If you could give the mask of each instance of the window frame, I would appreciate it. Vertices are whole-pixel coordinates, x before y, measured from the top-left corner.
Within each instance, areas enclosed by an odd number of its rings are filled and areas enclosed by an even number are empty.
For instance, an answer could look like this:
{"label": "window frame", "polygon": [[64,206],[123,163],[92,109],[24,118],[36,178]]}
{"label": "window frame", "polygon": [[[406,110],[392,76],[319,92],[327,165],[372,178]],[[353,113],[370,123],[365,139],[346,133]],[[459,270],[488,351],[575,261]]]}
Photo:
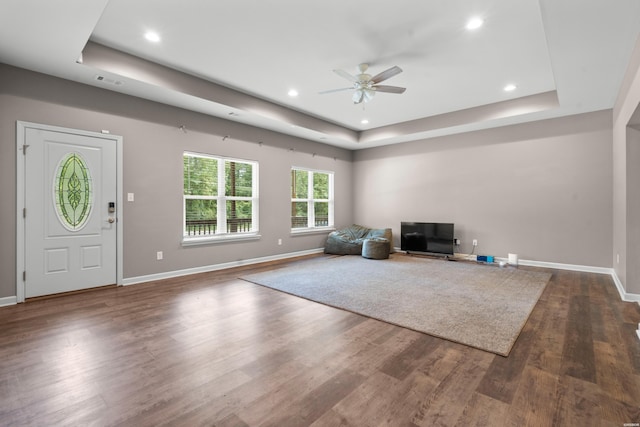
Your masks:
{"label": "window frame", "polygon": [[[217,195],[190,195],[184,194],[184,165],[182,174],[183,178],[182,189],[183,194],[182,233],[182,242],[183,246],[231,241],[251,240],[260,239],[259,230],[259,165],[258,161],[189,151],[184,151],[182,155],[182,162],[183,166],[185,157],[198,157],[217,161]],[[200,235],[187,235],[187,209],[186,205],[188,199],[216,200],[216,233]],[[226,162],[231,162],[247,164],[252,166],[251,196],[226,196]],[[227,201],[251,201],[251,230],[246,232],[229,232],[227,228]]]}
{"label": "window frame", "polygon": [[[307,198],[296,198],[291,195],[290,204],[290,208],[293,203],[307,203],[307,227],[302,227],[294,228],[291,223],[291,215],[289,218],[291,233],[296,234],[330,231],[334,229],[334,210],[335,206],[334,187],[335,173],[332,171],[313,169],[304,167],[292,166],[290,172],[290,185],[292,189],[294,185],[292,171],[308,172],[307,183]],[[313,177],[315,173],[325,174],[328,175],[328,199],[318,199],[314,198],[314,181]],[[328,222],[326,226],[315,226],[315,211],[314,206],[316,202],[328,203]]]}

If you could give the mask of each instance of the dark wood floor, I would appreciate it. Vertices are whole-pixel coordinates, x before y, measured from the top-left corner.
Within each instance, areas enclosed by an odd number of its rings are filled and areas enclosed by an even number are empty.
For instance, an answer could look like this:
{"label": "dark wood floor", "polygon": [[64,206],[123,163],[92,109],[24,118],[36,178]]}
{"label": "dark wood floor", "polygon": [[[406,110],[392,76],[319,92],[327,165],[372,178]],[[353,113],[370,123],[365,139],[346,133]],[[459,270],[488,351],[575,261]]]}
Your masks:
{"label": "dark wood floor", "polygon": [[0,425],[80,425],[278,426],[622,426],[626,423],[640,423],[640,342],[635,333],[640,317],[639,304],[622,302],[609,275],[550,270],[554,275],[511,352],[506,358],[301,299],[237,279],[243,273],[281,267],[298,260],[197,275],[127,287],[105,289],[0,308]]}

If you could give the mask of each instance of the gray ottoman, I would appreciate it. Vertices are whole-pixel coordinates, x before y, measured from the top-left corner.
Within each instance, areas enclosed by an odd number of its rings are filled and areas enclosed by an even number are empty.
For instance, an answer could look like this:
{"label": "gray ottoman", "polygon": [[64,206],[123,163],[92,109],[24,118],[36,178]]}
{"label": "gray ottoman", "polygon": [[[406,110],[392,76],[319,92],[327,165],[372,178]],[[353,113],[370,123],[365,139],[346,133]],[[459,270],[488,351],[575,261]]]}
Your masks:
{"label": "gray ottoman", "polygon": [[379,237],[374,238],[369,238],[364,240],[362,250],[362,256],[366,258],[373,259],[388,259],[390,251],[390,243],[388,239]]}

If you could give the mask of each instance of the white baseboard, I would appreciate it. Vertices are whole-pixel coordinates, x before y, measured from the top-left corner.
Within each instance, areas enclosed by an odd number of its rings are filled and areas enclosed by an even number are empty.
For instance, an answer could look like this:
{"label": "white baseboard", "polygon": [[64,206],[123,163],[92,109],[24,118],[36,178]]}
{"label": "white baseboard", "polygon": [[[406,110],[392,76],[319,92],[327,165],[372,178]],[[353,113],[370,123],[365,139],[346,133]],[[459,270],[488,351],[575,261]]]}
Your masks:
{"label": "white baseboard", "polygon": [[[606,274],[611,276],[622,300],[629,302],[637,302],[640,306],[640,294],[635,294],[626,292],[621,282],[613,268],[588,266],[571,264],[527,260],[519,259],[518,265],[538,267],[573,271],[594,273],[601,274]],[[508,258],[494,257],[495,262],[503,261],[508,262]],[[469,254],[456,254],[456,256],[463,258]],[[397,252],[405,252],[398,248],[393,248]]]}
{"label": "white baseboard", "polygon": [[623,301],[632,302],[638,302],[640,305],[640,295],[626,292],[621,282],[613,268],[598,267],[579,265],[544,262],[525,260],[519,260],[519,265],[523,265],[547,268],[566,270],[582,272],[586,272],[610,275],[612,278],[620,296]]}
{"label": "white baseboard", "polygon": [[[275,255],[231,262],[198,267],[129,278],[123,279],[123,285],[130,285],[200,273],[221,270],[241,266],[256,264],[266,262],[286,259],[315,254],[323,252],[323,248],[302,251]],[[521,265],[575,271],[607,274],[611,276],[622,300],[632,302],[637,302],[640,306],[640,295],[626,292],[614,269],[610,268],[546,262],[525,260],[520,259],[518,264]],[[18,304],[16,296],[0,297],[0,307]],[[495,258],[496,261],[509,261],[505,258]],[[394,248],[395,252],[403,252],[398,248]]]}
{"label": "white baseboard", "polygon": [[617,289],[621,297],[621,299],[625,301],[636,302],[640,305],[640,294],[627,293],[624,289],[622,283],[613,268],[610,273],[613,279]]}
{"label": "white baseboard", "polygon": [[0,298],[0,307],[6,306],[13,305],[17,304],[17,297],[15,296],[11,296],[9,297],[4,297]]}
{"label": "white baseboard", "polygon": [[221,270],[236,267],[292,258],[320,253],[324,253],[324,248],[318,248],[309,250],[294,252],[244,260],[240,260],[226,263],[210,265],[180,270],[158,273],[149,275],[126,278],[122,281],[124,286],[165,279],[172,278],[194,274]]}
{"label": "white baseboard", "polygon": [[[564,270],[595,273],[602,274],[611,274],[612,270],[611,268],[603,267],[585,266],[583,265],[567,264],[539,261],[524,260],[520,259],[518,262],[518,265],[539,267]],[[509,261],[505,257],[504,259],[500,258],[499,260]]]}
{"label": "white baseboard", "polygon": [[611,276],[620,296],[623,301],[640,303],[640,295],[626,292],[621,281],[613,268],[596,267],[576,265],[562,264],[528,261],[521,261],[520,264],[523,265],[537,266],[549,268],[561,269],[575,271],[597,273],[602,274],[606,274]]}

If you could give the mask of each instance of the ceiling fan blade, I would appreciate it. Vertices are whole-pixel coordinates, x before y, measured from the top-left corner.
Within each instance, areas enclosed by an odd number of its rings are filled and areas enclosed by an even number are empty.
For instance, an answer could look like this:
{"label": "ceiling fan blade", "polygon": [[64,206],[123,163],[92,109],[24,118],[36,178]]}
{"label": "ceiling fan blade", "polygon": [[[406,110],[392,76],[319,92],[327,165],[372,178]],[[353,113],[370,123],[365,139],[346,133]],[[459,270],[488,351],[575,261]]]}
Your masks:
{"label": "ceiling fan blade", "polygon": [[345,71],[340,69],[335,69],[334,72],[335,73],[344,78],[352,82],[357,82],[358,80],[356,77]]}
{"label": "ceiling fan blade", "polygon": [[346,87],[348,88],[343,88],[328,90],[317,92],[320,94],[325,94],[344,91],[355,89],[352,87]]}
{"label": "ceiling fan blade", "polygon": [[382,92],[400,94],[401,94],[405,92],[406,88],[402,87],[395,86],[381,85],[376,85],[372,87],[377,91]]}
{"label": "ceiling fan blade", "polygon": [[388,79],[402,72],[403,71],[400,67],[396,66],[394,66],[374,76],[370,81],[374,83],[378,83]]}

